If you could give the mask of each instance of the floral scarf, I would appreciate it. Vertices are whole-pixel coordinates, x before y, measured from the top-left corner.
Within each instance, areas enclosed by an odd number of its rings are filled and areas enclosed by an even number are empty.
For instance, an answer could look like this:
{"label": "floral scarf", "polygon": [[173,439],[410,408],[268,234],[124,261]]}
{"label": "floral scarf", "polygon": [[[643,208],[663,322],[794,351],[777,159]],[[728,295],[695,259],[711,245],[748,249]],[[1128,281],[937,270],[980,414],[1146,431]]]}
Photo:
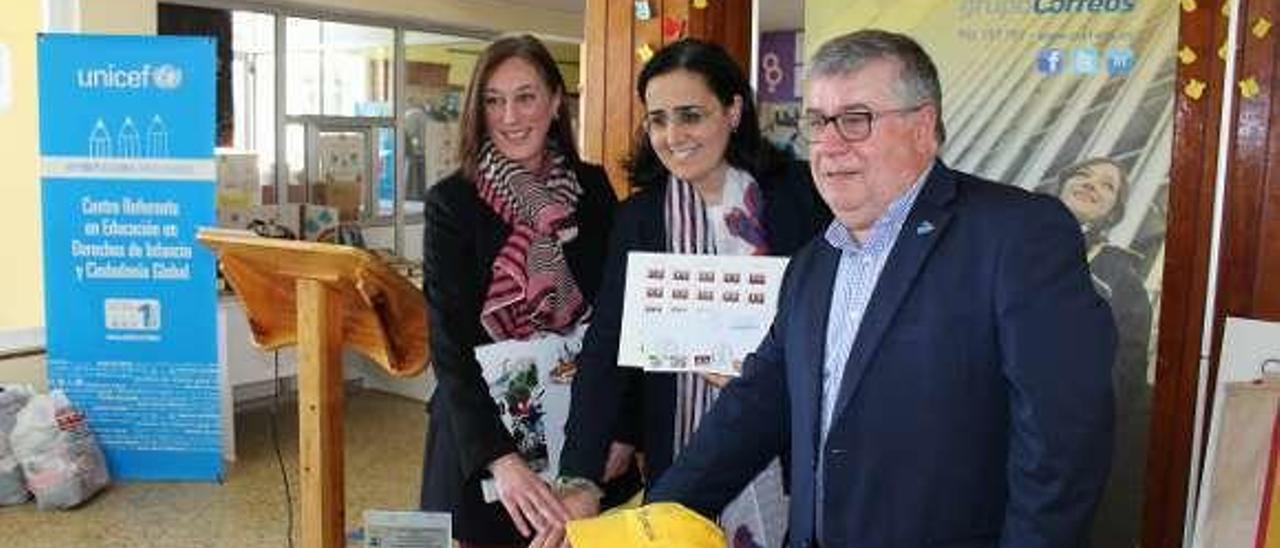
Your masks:
{"label": "floral scarf", "polygon": [[[730,167],[726,174],[721,203],[717,206],[708,206],[693,186],[687,182],[671,176],[666,190],[664,214],[668,237],[668,251],[674,253],[728,255],[763,255],[768,253],[766,231],[762,221],[763,203],[758,184],[750,174],[742,170]],[[677,375],[677,395],[676,424],[673,454],[678,454],[696,430],[702,416],[710,407],[717,395],[716,389],[701,377],[694,375]]]}

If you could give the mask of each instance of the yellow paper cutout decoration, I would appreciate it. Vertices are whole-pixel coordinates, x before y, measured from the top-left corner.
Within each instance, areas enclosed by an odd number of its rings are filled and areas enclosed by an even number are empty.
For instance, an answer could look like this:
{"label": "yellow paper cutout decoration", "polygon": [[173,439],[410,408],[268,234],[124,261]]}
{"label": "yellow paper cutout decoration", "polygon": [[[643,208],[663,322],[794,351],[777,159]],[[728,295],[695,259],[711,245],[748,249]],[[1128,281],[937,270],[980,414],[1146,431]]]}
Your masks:
{"label": "yellow paper cutout decoration", "polygon": [[1241,96],[1247,99],[1251,99],[1257,96],[1260,90],[1258,83],[1254,77],[1251,77],[1246,80],[1239,82]]}
{"label": "yellow paper cutout decoration", "polygon": [[1197,100],[1201,99],[1207,86],[1204,82],[1198,80],[1193,78],[1188,82],[1184,88],[1184,93],[1193,100]]}
{"label": "yellow paper cutout decoration", "polygon": [[1218,50],[1217,54],[1220,59],[1225,61],[1227,58],[1228,48],[1228,44],[1224,42],[1222,46]]}
{"label": "yellow paper cutout decoration", "polygon": [[695,9],[706,9],[708,6],[708,0],[693,0],[693,4],[692,4]]}
{"label": "yellow paper cutout decoration", "polygon": [[647,63],[655,54],[654,50],[646,43],[640,46],[636,51],[637,55],[641,62]]}
{"label": "yellow paper cutout decoration", "polygon": [[1184,12],[1191,13],[1197,10],[1197,4],[1195,0],[1181,0],[1181,6]]}
{"label": "yellow paper cutout decoration", "polygon": [[1181,62],[1186,65],[1189,65],[1195,62],[1198,58],[1194,50],[1189,47],[1184,45],[1182,49],[1179,52],[1178,56]]}
{"label": "yellow paper cutout decoration", "polygon": [[1261,39],[1267,35],[1272,26],[1271,22],[1266,18],[1260,17],[1252,28],[1252,32],[1256,38]]}

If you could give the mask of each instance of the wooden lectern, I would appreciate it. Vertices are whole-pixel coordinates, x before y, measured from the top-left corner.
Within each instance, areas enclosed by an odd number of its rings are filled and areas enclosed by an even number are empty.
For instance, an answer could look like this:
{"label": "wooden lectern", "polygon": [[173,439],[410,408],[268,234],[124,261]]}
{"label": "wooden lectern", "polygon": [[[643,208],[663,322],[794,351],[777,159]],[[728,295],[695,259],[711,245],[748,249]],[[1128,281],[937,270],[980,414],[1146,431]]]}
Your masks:
{"label": "wooden lectern", "polygon": [[343,375],[342,352],[344,343],[371,359],[395,376],[413,376],[426,366],[428,327],[424,298],[417,288],[368,251],[336,245],[265,238],[243,231],[204,229],[196,237],[218,254],[225,277],[243,301],[255,344],[264,349],[276,349],[297,343],[298,354],[301,545],[306,548],[340,548],[345,545],[343,406]]}

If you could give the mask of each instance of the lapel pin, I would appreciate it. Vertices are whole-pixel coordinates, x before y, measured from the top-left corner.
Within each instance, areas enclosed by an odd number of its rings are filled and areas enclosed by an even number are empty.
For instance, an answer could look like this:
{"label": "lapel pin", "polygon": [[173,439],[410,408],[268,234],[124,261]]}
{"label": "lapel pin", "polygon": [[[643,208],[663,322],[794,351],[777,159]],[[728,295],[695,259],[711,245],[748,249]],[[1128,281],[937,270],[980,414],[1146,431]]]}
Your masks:
{"label": "lapel pin", "polygon": [[935,230],[935,226],[931,222],[927,221],[923,221],[917,226],[916,231],[917,235],[927,235]]}

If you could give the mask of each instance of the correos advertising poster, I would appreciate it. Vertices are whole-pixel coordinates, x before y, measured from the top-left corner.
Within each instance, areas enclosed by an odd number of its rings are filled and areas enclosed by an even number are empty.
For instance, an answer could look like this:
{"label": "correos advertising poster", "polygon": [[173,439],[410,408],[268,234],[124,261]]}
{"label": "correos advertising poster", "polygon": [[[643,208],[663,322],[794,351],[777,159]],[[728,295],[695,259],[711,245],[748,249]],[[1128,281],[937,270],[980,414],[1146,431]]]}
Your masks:
{"label": "correos advertising poster", "polygon": [[1098,512],[1091,547],[1135,547],[1142,521],[1143,490],[1153,381],[1154,325],[1161,287],[1173,122],[1179,2],[1163,0],[807,0],[804,50],[811,55],[823,41],[856,29],[873,27],[906,33],[920,42],[938,65],[943,89],[943,117],[948,134],[941,155],[950,167],[1059,198],[1081,223],[1096,289],[1110,304],[1121,336],[1115,366],[1117,445],[1109,484]]}
{"label": "correos advertising poster", "polygon": [[212,254],[195,243],[194,235],[199,226],[214,224],[215,44],[210,38],[42,35],[38,40],[43,239],[49,387],[62,390],[82,409],[103,447],[113,477],[128,480],[214,480],[222,475],[216,318],[215,262]]}

